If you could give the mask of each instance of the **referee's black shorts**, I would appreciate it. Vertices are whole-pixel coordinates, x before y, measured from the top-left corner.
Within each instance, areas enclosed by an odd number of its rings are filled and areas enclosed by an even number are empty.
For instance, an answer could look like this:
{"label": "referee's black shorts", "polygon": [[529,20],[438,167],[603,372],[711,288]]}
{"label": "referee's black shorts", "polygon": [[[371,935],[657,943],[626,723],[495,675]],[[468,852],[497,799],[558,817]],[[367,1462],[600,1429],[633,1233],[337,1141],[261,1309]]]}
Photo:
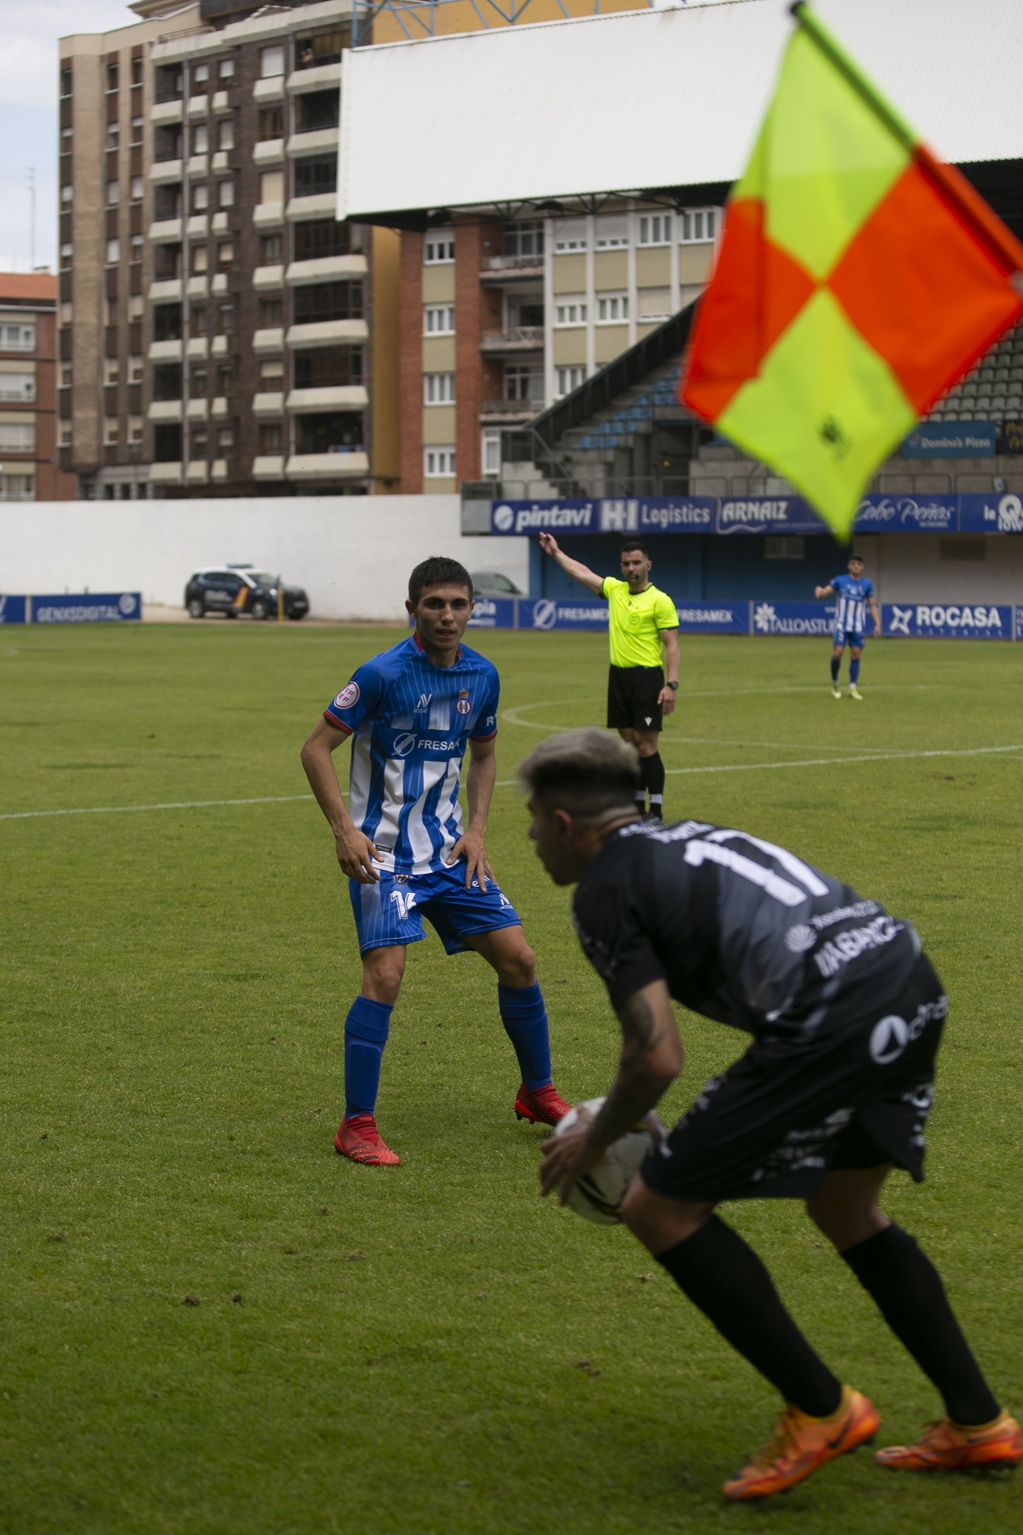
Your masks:
{"label": "referee's black shorts", "polygon": [[662,667],[618,667],[613,665],[609,667],[607,713],[607,727],[618,730],[627,729],[660,731],[662,727],[662,713],[658,703],[659,694],[664,686],[664,672]]}
{"label": "referee's black shorts", "polygon": [[835,999],[817,1037],[805,1042],[775,1036],[757,1039],[737,1062],[705,1087],[671,1133],[662,1151],[650,1154],[640,1172],[650,1190],[667,1197],[700,1202],[773,1197],[811,1197],[828,1170],[869,1168],[891,1163],[904,1169],[917,1181],[923,1181],[924,1131],[933,1098],[935,1059],[948,1006],[940,981],[923,954],[897,989],[857,987],[853,997]]}

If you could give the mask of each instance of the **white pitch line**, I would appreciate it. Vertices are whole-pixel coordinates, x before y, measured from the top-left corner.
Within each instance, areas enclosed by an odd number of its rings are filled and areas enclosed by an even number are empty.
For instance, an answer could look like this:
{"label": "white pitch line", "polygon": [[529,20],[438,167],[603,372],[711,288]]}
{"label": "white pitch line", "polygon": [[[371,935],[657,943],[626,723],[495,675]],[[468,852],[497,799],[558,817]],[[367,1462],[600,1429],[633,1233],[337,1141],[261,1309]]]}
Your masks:
{"label": "white pitch line", "polygon": [[[724,764],[666,769],[667,776],[700,775],[755,771],[766,771],[823,766],[839,768],[849,763],[862,763],[883,761],[962,758],[1023,752],[1023,744],[981,748],[893,752],[833,758],[804,759],[799,761]],[[136,813],[220,807],[241,807],[254,805],[312,802],[311,794],[294,795],[114,806],[87,807],[0,813],[0,821],[98,814]],[[518,779],[497,780],[495,788],[517,787]]]}

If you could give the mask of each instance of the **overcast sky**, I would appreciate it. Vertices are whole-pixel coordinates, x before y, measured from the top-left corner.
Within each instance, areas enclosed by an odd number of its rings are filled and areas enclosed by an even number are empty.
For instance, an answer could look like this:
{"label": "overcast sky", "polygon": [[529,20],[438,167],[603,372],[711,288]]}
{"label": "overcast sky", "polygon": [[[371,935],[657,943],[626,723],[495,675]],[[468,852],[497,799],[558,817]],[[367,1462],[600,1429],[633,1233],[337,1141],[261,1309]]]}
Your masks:
{"label": "overcast sky", "polygon": [[[56,266],[58,38],[69,34],[107,31],[137,21],[126,0],[2,0],[7,28],[0,51],[0,236],[0,270],[24,272],[32,269],[33,245],[36,265]],[[33,238],[29,173],[35,167],[36,207]]]}

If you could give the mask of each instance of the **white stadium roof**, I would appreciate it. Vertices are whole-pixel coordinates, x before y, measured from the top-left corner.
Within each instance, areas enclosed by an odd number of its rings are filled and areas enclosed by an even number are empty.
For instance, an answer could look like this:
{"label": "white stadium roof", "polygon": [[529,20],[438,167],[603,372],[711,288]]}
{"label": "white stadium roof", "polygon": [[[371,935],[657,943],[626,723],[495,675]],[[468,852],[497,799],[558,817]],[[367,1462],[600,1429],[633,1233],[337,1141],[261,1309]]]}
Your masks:
{"label": "white stadium roof", "polygon": [[[728,0],[724,3],[638,11],[359,48],[344,54],[338,216],[398,224],[430,211],[733,182],[742,172],[792,27],[788,0]],[[1023,158],[1023,103],[1019,73],[1023,55],[1023,0],[816,0],[814,10],[939,158],[961,165]]]}

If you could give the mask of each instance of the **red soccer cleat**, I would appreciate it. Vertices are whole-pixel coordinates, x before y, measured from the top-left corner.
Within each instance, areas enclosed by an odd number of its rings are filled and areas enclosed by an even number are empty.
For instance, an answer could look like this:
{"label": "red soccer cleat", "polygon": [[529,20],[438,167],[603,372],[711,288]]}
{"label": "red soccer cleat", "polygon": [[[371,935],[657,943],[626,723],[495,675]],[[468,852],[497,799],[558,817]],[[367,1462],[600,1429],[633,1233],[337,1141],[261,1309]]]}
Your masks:
{"label": "red soccer cleat", "polygon": [[517,1119],[554,1126],[569,1112],[570,1106],[561,1098],[552,1083],[534,1090],[528,1090],[524,1084],[520,1084],[514,1106]]}
{"label": "red soccer cleat", "polygon": [[382,1139],[377,1129],[373,1114],[362,1114],[342,1121],[335,1138],[335,1148],[338,1153],[359,1164],[375,1166],[400,1166],[400,1158]]}
{"label": "red soccer cleat", "polygon": [[731,1501],[747,1501],[764,1499],[785,1491],[807,1478],[821,1466],[871,1441],[880,1423],[879,1413],[869,1399],[843,1385],[842,1401],[836,1413],[827,1418],[810,1417],[790,1405],[779,1419],[772,1439],[738,1472],[723,1485],[724,1496]]}
{"label": "red soccer cleat", "polygon": [[1023,1458],[1023,1435],[1017,1420],[1004,1413],[989,1425],[975,1428],[962,1427],[945,1420],[931,1423],[919,1441],[909,1446],[895,1446],[878,1451],[874,1458],[880,1466],[895,1470],[961,1472],[1016,1467]]}

